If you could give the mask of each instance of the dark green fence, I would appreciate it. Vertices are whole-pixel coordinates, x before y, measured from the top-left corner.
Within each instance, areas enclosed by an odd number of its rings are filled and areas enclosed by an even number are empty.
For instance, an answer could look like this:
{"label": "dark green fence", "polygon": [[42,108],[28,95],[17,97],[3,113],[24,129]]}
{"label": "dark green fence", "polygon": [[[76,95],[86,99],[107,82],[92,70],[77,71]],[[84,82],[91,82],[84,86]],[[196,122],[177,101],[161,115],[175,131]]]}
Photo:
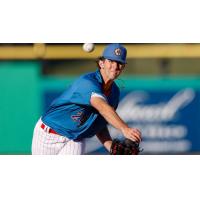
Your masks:
{"label": "dark green fence", "polygon": [[37,62],[18,62],[0,62],[0,154],[29,154],[30,150],[32,135],[34,124],[40,113],[41,107],[40,82],[40,64]]}

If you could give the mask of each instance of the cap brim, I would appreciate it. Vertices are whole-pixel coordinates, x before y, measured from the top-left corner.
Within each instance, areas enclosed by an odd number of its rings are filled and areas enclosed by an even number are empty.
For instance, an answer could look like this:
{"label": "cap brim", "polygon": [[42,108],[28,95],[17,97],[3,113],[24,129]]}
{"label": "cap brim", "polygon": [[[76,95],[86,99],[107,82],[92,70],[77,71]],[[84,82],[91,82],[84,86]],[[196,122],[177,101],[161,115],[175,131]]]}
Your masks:
{"label": "cap brim", "polygon": [[107,57],[103,57],[110,60],[119,62],[123,64],[127,64],[127,62],[123,60],[111,57],[105,56]]}

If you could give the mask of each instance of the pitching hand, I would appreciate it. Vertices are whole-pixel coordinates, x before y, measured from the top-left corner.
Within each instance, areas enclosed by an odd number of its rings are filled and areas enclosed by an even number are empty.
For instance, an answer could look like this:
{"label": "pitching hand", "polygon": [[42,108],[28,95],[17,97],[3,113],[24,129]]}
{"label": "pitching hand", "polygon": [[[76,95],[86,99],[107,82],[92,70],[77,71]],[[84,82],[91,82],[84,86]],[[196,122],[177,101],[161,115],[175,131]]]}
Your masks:
{"label": "pitching hand", "polygon": [[141,133],[137,128],[133,128],[127,127],[125,128],[124,129],[123,127],[122,132],[125,138],[127,138],[133,141],[137,141],[135,142],[140,143],[142,139]]}

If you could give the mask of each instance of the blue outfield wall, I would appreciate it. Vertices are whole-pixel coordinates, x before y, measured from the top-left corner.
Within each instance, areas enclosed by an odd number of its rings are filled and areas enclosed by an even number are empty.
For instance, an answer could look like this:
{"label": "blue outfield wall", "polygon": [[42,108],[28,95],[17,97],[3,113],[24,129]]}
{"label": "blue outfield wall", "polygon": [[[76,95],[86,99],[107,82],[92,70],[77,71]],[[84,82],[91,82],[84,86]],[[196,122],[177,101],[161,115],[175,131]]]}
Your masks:
{"label": "blue outfield wall", "polygon": [[[199,125],[200,113],[200,77],[137,77],[132,76],[130,77],[123,77],[119,80],[116,81],[121,90],[121,94],[120,103],[117,110],[119,114],[130,126],[139,128],[142,132],[143,136],[143,141],[141,145],[144,149],[143,154],[187,154],[200,152],[200,129]],[[48,77],[42,80],[42,93],[43,111],[47,108],[51,101],[61,94],[63,90],[65,90],[74,79],[74,77],[62,78],[64,79]],[[87,154],[106,154],[106,151],[95,137],[87,140],[86,150]],[[120,138],[121,134],[117,130],[110,126],[109,127],[112,137],[116,137]]]}

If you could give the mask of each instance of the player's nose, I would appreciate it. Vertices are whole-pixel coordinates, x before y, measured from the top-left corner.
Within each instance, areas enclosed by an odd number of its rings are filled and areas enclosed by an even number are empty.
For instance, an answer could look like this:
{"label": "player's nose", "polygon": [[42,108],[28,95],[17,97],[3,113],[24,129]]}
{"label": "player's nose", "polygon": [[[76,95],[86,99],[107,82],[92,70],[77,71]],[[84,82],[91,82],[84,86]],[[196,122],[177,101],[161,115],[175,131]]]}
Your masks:
{"label": "player's nose", "polygon": [[120,70],[120,63],[116,62],[113,62],[112,65],[113,70],[118,71],[116,70]]}

